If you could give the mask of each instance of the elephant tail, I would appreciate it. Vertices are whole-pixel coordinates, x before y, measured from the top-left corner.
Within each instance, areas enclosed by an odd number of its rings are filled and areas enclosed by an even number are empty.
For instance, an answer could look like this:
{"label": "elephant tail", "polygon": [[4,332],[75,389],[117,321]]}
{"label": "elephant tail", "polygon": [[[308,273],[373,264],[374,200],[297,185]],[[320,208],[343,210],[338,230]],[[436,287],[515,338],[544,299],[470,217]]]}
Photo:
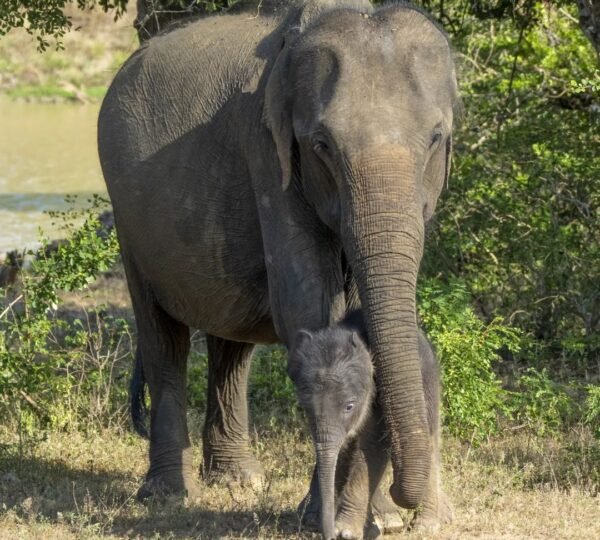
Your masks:
{"label": "elephant tail", "polygon": [[145,401],[145,390],[146,382],[144,377],[141,354],[138,349],[136,356],[134,369],[130,383],[130,409],[133,425],[136,432],[144,438],[149,439],[149,434],[146,425],[146,420],[148,416],[148,410]]}

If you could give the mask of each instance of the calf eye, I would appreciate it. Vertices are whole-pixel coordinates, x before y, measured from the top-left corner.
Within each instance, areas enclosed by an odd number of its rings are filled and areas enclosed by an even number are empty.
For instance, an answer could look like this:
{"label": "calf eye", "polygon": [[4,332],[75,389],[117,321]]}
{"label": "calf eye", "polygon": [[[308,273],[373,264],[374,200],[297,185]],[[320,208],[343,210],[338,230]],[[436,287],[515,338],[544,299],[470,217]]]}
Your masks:
{"label": "calf eye", "polygon": [[327,143],[321,140],[318,140],[314,142],[313,147],[314,151],[318,154],[327,154],[329,150]]}
{"label": "calf eye", "polygon": [[345,408],[345,412],[348,413],[352,411],[354,407],[354,402],[350,402],[346,404]]}

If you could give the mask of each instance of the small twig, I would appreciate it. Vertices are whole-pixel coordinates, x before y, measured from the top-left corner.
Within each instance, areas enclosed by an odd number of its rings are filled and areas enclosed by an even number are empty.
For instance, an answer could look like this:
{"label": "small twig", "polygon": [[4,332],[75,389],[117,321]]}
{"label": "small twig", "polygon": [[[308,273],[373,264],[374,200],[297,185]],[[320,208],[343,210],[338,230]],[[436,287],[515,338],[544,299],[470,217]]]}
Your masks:
{"label": "small twig", "polygon": [[10,310],[11,312],[12,307],[21,300],[23,299],[23,294],[21,294],[13,300],[0,315],[0,319],[2,319]]}
{"label": "small twig", "polygon": [[77,513],[77,515],[81,516],[81,513],[77,500],[75,492],[75,481],[72,481],[72,493],[73,499]]}
{"label": "small twig", "polygon": [[41,407],[27,394],[22,390],[18,391],[22,397],[35,409],[38,411],[41,411]]}
{"label": "small twig", "polygon": [[579,21],[570,14],[566,9],[561,7],[558,11],[564,16],[572,22],[579,24]]}
{"label": "small twig", "polygon": [[262,6],[262,0],[260,0],[257,7],[256,13],[254,16],[250,17],[248,17],[248,20],[252,20],[258,18],[259,14],[260,14],[260,10]]}

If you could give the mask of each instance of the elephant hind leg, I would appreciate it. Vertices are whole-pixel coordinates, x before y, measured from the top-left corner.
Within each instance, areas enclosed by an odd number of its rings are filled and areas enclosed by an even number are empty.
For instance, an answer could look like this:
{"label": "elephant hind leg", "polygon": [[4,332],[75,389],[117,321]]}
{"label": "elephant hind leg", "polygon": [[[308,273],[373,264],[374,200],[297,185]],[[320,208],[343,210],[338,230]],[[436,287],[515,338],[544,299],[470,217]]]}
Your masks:
{"label": "elephant hind leg", "polygon": [[203,435],[203,477],[210,483],[224,480],[228,480],[256,486],[261,485],[264,480],[264,472],[262,467],[251,453],[249,445],[248,424],[248,400],[247,395],[248,377],[254,345],[249,343],[236,342],[207,334],[208,365],[207,411]]}
{"label": "elephant hind leg", "polygon": [[142,500],[157,495],[181,495],[191,497],[197,496],[198,484],[193,473],[192,456],[186,417],[186,366],[190,344],[188,327],[175,320],[164,311],[155,299],[150,287],[142,280],[133,263],[124,256],[125,264],[137,326],[136,370],[138,378],[143,375],[140,384],[145,380],[149,389],[151,403],[150,414],[150,466],[144,483],[138,492],[138,499]]}

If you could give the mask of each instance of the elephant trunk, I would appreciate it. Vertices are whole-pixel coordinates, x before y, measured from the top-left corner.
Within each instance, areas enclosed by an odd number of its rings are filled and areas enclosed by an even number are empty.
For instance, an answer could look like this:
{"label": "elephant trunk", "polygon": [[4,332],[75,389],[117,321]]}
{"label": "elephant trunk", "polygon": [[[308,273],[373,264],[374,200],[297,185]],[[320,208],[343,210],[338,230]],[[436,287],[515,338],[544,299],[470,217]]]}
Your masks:
{"label": "elephant trunk", "polygon": [[396,148],[386,153],[377,151],[347,162],[346,171],[348,190],[342,194],[342,237],[353,271],[366,318],[370,345],[373,354],[378,392],[390,438],[394,479],[389,492],[396,504],[409,509],[416,508],[422,500],[428,479],[430,447],[418,347],[418,334],[416,318],[416,281],[423,248],[424,231],[423,210],[416,187],[418,180],[417,168],[411,154]]}
{"label": "elephant trunk", "polygon": [[338,455],[340,445],[335,442],[328,441],[326,442],[316,442],[316,449],[317,467],[319,483],[319,489],[321,501],[321,529],[324,540],[332,540],[336,538],[335,525],[335,474]]}

